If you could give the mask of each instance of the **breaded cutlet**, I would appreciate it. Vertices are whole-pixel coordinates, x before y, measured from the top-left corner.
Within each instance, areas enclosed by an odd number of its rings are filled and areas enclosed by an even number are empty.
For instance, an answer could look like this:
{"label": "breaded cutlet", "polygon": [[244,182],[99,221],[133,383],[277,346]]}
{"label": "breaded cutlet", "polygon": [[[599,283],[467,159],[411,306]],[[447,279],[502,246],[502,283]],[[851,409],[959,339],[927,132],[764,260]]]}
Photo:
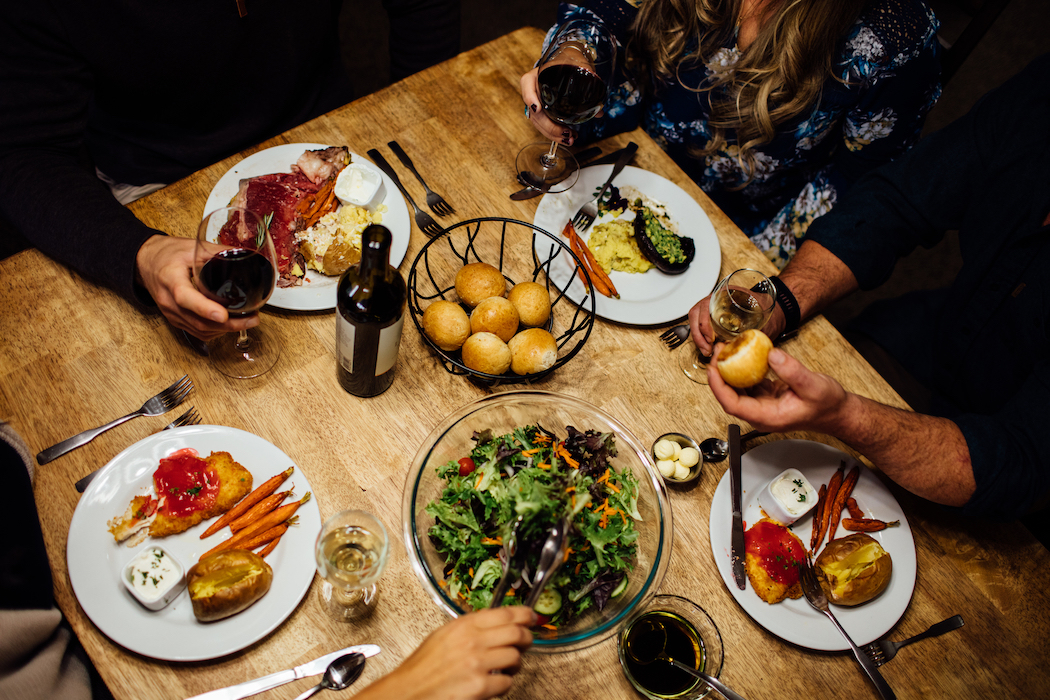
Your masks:
{"label": "breaded cutlet", "polygon": [[[214,469],[219,480],[219,489],[214,502],[208,507],[183,515],[171,514],[166,502],[158,509],[156,517],[150,525],[149,534],[153,537],[163,537],[182,532],[205,520],[221,515],[230,509],[252,490],[252,475],[247,469],[234,461],[229,452],[213,452],[204,460],[210,469]],[[164,499],[166,495],[157,490],[159,498]]]}

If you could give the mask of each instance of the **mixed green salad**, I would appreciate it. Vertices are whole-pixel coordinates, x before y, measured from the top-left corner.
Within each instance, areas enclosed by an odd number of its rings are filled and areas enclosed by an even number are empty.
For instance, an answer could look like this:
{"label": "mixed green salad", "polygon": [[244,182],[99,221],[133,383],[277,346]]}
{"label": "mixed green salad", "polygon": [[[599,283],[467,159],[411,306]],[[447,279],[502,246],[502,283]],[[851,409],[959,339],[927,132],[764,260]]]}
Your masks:
{"label": "mixed green salad", "polygon": [[564,441],[538,425],[529,425],[496,437],[489,431],[474,434],[475,445],[470,455],[436,468],[446,485],[441,495],[424,509],[437,520],[428,533],[437,550],[446,557],[443,585],[450,596],[475,609],[488,608],[508,557],[504,544],[521,515],[516,538],[523,562],[523,580],[509,591],[502,604],[521,604],[528,594],[541,549],[553,524],[568,513],[573,517],[567,559],[535,606],[545,625],[554,629],[592,607],[600,609],[627,588],[627,575],[634,565],[638,533],[634,522],[642,520],[637,510],[639,483],[631,471],[616,472],[609,461],[617,454],[613,434],[568,427]]}

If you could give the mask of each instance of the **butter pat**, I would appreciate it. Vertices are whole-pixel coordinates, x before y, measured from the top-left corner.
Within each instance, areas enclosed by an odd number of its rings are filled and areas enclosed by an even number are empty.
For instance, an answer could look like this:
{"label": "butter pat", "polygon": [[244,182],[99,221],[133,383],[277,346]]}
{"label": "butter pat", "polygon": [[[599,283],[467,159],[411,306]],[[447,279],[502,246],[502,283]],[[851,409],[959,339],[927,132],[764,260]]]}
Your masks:
{"label": "butter pat", "polygon": [[381,178],[379,174],[370,168],[352,162],[340,172],[337,178],[335,188],[335,196],[344,204],[350,204],[358,206],[367,206],[375,196],[381,183]]}
{"label": "butter pat", "polygon": [[817,492],[803,474],[796,469],[788,469],[773,479],[759,495],[759,505],[770,518],[784,525],[790,525],[806,515],[817,503]]}
{"label": "butter pat", "polygon": [[162,609],[178,596],[185,587],[185,571],[179,562],[159,546],[150,546],[143,550],[123,568],[122,578],[125,588],[146,608],[154,611]]}

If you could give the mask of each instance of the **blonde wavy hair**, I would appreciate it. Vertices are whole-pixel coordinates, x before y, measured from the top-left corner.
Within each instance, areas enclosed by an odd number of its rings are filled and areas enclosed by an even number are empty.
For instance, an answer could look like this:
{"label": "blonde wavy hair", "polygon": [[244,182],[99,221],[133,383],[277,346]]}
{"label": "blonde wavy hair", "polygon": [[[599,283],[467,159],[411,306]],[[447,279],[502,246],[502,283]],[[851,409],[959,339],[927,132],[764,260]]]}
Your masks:
{"label": "blonde wavy hair", "polygon": [[[777,127],[809,109],[820,99],[822,85],[832,73],[844,37],[859,15],[867,0],[771,0],[764,10],[766,19],[753,42],[744,50],[735,65],[720,69],[712,64],[713,75],[701,85],[683,87],[707,95],[711,108],[712,140],[693,155],[703,158],[726,148],[726,131],[735,129],[739,163],[748,177],[741,188],[755,176],[754,148],[773,141]],[[632,28],[632,39],[627,50],[628,60],[645,88],[678,80],[679,70],[704,64],[731,41],[742,18],[743,0],[643,0]],[[695,39],[700,51],[686,55],[686,47]]]}

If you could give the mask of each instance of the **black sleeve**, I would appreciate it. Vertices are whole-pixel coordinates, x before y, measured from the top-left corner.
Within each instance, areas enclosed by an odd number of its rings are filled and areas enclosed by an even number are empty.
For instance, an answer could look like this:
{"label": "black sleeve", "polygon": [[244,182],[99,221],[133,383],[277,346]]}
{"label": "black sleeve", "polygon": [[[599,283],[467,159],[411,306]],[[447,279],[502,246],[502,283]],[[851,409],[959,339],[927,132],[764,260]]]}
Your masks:
{"label": "black sleeve", "polygon": [[141,306],[134,283],[136,253],[146,239],[159,232],[144,225],[114,199],[107,187],[96,178],[84,155],[84,132],[95,78],[86,62],[72,54],[64,37],[66,29],[48,1],[4,3],[0,12],[0,213],[19,233],[48,256],[72,268],[94,282],[108,287]]}

